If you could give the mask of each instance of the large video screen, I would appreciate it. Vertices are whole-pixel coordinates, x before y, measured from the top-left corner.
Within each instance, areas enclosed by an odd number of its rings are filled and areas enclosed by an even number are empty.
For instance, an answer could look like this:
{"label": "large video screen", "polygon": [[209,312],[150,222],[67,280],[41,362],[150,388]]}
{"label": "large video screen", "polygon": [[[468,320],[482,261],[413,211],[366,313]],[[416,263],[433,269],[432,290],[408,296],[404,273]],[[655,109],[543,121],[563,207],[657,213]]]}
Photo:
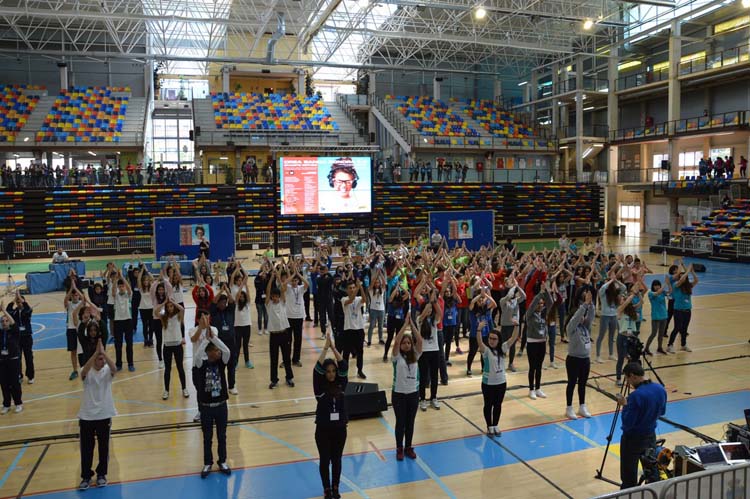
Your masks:
{"label": "large video screen", "polygon": [[281,215],[353,213],[370,213],[372,208],[371,197],[371,157],[282,157],[279,161],[279,170],[281,201]]}

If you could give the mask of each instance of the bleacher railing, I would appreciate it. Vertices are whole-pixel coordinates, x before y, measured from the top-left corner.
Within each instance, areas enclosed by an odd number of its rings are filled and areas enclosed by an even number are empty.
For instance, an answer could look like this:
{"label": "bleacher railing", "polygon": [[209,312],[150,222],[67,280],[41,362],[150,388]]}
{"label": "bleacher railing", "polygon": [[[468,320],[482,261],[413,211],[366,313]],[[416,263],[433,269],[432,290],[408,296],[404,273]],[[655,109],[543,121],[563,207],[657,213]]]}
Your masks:
{"label": "bleacher railing", "polygon": [[571,223],[541,224],[495,224],[495,237],[519,237],[526,236],[530,237],[543,236],[554,236],[562,234],[589,235],[598,235],[602,233],[602,229],[597,222],[575,222]]}
{"label": "bleacher railing", "polygon": [[747,125],[747,110],[742,110],[734,111],[703,116],[687,118],[655,124],[651,126],[634,127],[612,130],[609,135],[610,141],[617,141],[638,140],[664,137],[675,134],[690,133],[698,131],[712,130]]}
{"label": "bleacher railing", "polygon": [[376,171],[375,183],[406,183],[410,184],[431,183],[443,183],[450,184],[471,183],[548,183],[551,179],[550,169],[534,169],[516,168],[508,169],[486,168],[481,173],[474,168],[467,170],[465,179],[462,172],[456,172],[454,168],[450,173],[446,171],[440,171],[435,167],[431,167],[423,176],[420,168],[416,180],[410,180],[410,172],[409,167],[402,167],[400,179],[394,177],[392,166],[386,166],[382,175]]}
{"label": "bleacher railing", "polygon": [[666,81],[669,77],[669,72],[668,68],[655,71],[649,70],[630,74],[617,78],[617,91],[620,91],[662,81]]}
{"label": "bleacher railing", "polygon": [[708,54],[704,57],[691,60],[680,63],[679,70],[679,74],[684,75],[696,73],[709,70],[717,69],[742,63],[746,63],[750,62],[750,47],[746,42],[745,44]]}
{"label": "bleacher railing", "polygon": [[636,487],[619,491],[609,494],[598,496],[594,499],[658,499],[658,493],[654,489],[647,486],[639,486],[641,487]]}
{"label": "bleacher railing", "polygon": [[750,258],[750,239],[741,239],[736,241],[736,245],[737,257]]}
{"label": "bleacher railing", "polygon": [[683,235],[671,236],[668,247],[682,251],[688,251],[697,254],[711,254],[713,251],[713,238],[706,236],[694,236],[681,234]]}

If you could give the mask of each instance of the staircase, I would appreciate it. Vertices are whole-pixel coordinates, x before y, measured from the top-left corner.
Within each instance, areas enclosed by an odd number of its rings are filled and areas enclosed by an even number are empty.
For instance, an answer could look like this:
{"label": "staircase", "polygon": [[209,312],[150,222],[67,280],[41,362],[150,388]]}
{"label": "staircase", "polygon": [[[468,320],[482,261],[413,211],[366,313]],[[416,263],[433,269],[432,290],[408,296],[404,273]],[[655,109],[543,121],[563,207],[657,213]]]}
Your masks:
{"label": "staircase", "polygon": [[28,138],[28,142],[34,141],[36,134],[41,128],[54,103],[57,96],[41,96],[34,110],[30,115],[27,122],[17,136],[16,143],[23,142]]}
{"label": "staircase", "polygon": [[338,124],[339,128],[338,132],[340,141],[358,145],[367,143],[367,139],[364,135],[360,136],[359,131],[355,125],[348,117],[343,109],[334,101],[326,101],[324,104],[334,121]]}
{"label": "staircase", "polygon": [[146,109],[146,98],[136,98],[130,97],[123,125],[122,134],[119,143],[125,145],[143,145],[144,139],[144,132],[143,128]]}

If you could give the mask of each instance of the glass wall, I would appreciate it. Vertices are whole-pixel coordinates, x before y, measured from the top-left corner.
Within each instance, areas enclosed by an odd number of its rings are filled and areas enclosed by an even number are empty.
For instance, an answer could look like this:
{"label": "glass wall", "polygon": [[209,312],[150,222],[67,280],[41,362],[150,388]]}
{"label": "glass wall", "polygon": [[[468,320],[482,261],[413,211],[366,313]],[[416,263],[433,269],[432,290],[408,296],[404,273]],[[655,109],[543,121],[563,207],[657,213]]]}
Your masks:
{"label": "glass wall", "polygon": [[185,166],[190,167],[194,166],[194,144],[189,137],[193,124],[192,119],[188,117],[178,117],[153,117],[153,159],[157,166],[160,164],[166,168],[173,168]]}

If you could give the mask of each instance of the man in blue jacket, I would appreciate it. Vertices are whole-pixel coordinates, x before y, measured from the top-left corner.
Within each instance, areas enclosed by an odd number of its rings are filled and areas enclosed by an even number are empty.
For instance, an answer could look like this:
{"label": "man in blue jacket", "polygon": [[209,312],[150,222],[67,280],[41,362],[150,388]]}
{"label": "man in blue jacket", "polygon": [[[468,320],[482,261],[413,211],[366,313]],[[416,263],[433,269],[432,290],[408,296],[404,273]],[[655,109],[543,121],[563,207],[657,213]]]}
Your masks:
{"label": "man in blue jacket", "polygon": [[639,460],[645,451],[654,447],[656,438],[655,434],[657,419],[665,414],[667,395],[663,386],[644,378],[645,373],[643,368],[638,362],[630,362],[623,370],[625,380],[630,386],[632,390],[627,399],[621,394],[616,395],[618,404],[623,406],[622,413],[622,431],[620,455],[621,490],[636,486],[638,482],[638,466]]}

